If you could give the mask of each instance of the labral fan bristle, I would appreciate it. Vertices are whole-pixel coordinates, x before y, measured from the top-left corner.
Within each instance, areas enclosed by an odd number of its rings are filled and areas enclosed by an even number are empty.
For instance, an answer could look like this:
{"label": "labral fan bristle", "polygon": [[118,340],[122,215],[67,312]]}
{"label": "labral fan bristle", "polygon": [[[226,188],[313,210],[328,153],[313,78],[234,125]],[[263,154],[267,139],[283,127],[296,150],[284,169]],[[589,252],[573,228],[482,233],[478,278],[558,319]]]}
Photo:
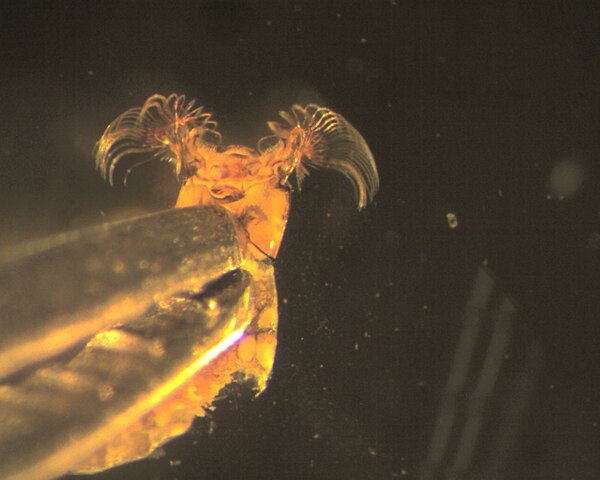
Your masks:
{"label": "labral fan bristle", "polygon": [[156,94],[148,98],[142,107],[133,108],[126,111],[109,124],[95,148],[96,165],[102,176],[109,184],[113,185],[116,166],[126,159],[134,159],[134,164],[127,171],[124,181],[132,170],[154,159],[166,161],[173,165],[176,174],[182,182],[189,173],[186,159],[182,155],[181,145],[193,135],[203,141],[220,142],[220,133],[216,130],[217,124],[208,112],[204,112],[203,107],[195,107],[195,99],[187,100],[184,95],[172,94],[166,97]]}
{"label": "labral fan bristle", "polygon": [[303,163],[307,167],[325,168],[334,170],[343,174],[352,184],[359,210],[364,208],[373,198],[379,187],[379,178],[376,165],[372,153],[362,135],[341,115],[329,109],[314,104],[310,104],[305,107],[294,105],[291,110],[291,114],[287,112],[280,112],[280,116],[287,122],[285,126],[276,122],[269,122],[269,127],[274,133],[282,138],[289,138],[294,130],[298,131],[300,135],[297,148],[302,155],[302,161],[295,171],[300,183],[307,172],[306,168],[301,168]]}

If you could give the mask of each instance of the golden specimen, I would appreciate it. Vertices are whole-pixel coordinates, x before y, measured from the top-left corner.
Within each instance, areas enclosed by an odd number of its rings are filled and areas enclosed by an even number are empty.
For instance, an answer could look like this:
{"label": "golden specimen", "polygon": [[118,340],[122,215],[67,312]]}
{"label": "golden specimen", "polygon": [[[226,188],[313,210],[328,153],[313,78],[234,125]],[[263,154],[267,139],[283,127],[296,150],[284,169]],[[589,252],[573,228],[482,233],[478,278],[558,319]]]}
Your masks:
{"label": "golden specimen", "polygon": [[[277,297],[273,269],[288,218],[291,191],[290,176],[294,173],[299,187],[311,168],[326,168],[338,171],[352,183],[359,209],[364,208],[378,190],[379,180],[373,157],[364,139],[350,123],[332,110],[315,105],[293,106],[290,113],[281,111],[282,122],[267,122],[272,134],[259,141],[256,149],[238,145],[221,146],[221,136],[211,115],[181,95],[151,95],[142,107],[130,109],[115,119],[106,129],[95,149],[96,165],[103,177],[112,185],[116,167],[124,159],[133,164],[125,176],[136,166],[156,158],[172,165],[181,185],[175,207],[190,210],[186,222],[195,215],[204,222],[199,231],[172,238],[172,243],[197,242],[205,251],[196,257],[184,256],[171,274],[161,276],[160,260],[144,257],[132,268],[128,259],[111,259],[110,274],[116,277],[143,270],[146,277],[154,272],[160,280],[145,277],[131,296],[107,296],[107,308],[59,316],[52,328],[41,329],[36,342],[11,341],[9,349],[0,343],[0,444],[16,436],[23,439],[42,424],[55,444],[31,448],[33,453],[14,459],[6,472],[0,468],[0,479],[48,479],[67,472],[94,472],[145,457],[170,439],[185,432],[225,385],[241,377],[254,380],[258,393],[266,388],[273,364],[277,340]],[[143,221],[147,225],[168,224],[168,212]],[[95,256],[85,262],[87,272],[103,269]],[[128,225],[112,228],[129,239],[134,235]],[[94,408],[77,410],[76,395]],[[19,365],[3,368],[9,359],[19,359]],[[27,351],[43,352],[28,359]],[[53,436],[53,429],[65,431]],[[21,332],[13,338],[25,338]]]}

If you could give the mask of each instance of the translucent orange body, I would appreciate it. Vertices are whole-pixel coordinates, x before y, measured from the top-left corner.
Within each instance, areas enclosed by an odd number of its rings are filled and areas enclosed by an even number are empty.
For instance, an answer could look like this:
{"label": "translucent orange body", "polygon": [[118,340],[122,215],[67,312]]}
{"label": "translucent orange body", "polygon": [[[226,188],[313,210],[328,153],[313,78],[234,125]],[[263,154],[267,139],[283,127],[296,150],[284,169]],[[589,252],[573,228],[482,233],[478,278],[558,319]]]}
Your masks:
{"label": "translucent orange body", "polygon": [[179,389],[163,401],[151,414],[141,418],[137,424],[118,434],[110,444],[102,447],[86,465],[80,465],[78,471],[94,471],[145,456],[166,440],[187,430],[194,415],[203,415],[203,407],[211,403],[221,388],[231,381],[236,372],[256,381],[258,393],[265,388],[270,375],[275,353],[277,324],[277,298],[272,265],[279,251],[288,218],[291,189],[287,179],[295,172],[299,186],[308,172],[307,167],[331,168],[340,172],[351,181],[356,193],[359,208],[363,208],[376,192],[379,180],[371,152],[361,135],[342,117],[331,110],[313,105],[304,108],[294,105],[291,113],[279,112],[285,123],[268,122],[272,135],[259,140],[258,149],[234,145],[224,147],[220,145],[221,137],[211,116],[178,95],[163,96],[154,95],[140,108],[127,111],[108,127],[98,145],[96,155],[97,165],[104,177],[112,183],[115,165],[129,155],[150,154],[172,164],[182,183],[175,208],[202,205],[220,205],[230,211],[239,222],[246,237],[239,242],[246,245],[244,267],[253,277],[247,313],[252,319],[240,341],[223,352]]}
{"label": "translucent orange body", "polygon": [[[139,399],[124,412],[111,412],[112,423],[99,427],[96,434],[86,437],[86,445],[80,448],[75,440],[48,459],[11,479],[44,478],[69,471],[93,472],[145,457],[170,439],[187,431],[194,417],[203,414],[222,388],[240,376],[254,380],[258,393],[266,387],[274,361],[277,339],[277,298],[273,266],[282,242],[290,206],[289,176],[294,173],[299,187],[309,168],[330,168],[343,174],[354,187],[358,208],[363,208],[377,191],[379,181],[372,155],[362,136],[340,115],[328,109],[314,105],[292,107],[291,113],[281,112],[282,123],[268,122],[272,135],[259,140],[257,149],[233,145],[222,148],[215,121],[200,108],[196,108],[181,95],[152,95],[142,107],[126,111],[107,127],[96,148],[96,165],[105,179],[112,183],[116,165],[125,159],[134,161],[132,168],[155,158],[169,162],[182,184],[175,207],[218,205],[228,210],[239,224],[239,245],[242,260],[238,270],[251,279],[243,295],[233,306],[210,301],[200,317],[207,322],[221,310],[230,312],[229,326],[223,329],[221,341],[199,343],[190,356],[187,366],[167,379],[150,394],[140,392]],[[147,334],[165,326],[165,318],[178,317],[178,298],[160,302],[155,313],[142,320],[145,334],[139,335],[116,324],[113,329],[99,332],[67,365],[43,367],[31,377],[31,382],[73,383],[68,388],[96,388],[101,400],[108,400],[122,385],[124,368],[149,368],[169,359],[161,357],[167,337],[164,331],[153,339]],[[122,369],[108,370],[103,385],[86,385],[79,374],[94,366],[96,359],[127,351],[139,353],[139,364],[130,362]],[[16,395],[14,387],[5,387],[0,396]]]}

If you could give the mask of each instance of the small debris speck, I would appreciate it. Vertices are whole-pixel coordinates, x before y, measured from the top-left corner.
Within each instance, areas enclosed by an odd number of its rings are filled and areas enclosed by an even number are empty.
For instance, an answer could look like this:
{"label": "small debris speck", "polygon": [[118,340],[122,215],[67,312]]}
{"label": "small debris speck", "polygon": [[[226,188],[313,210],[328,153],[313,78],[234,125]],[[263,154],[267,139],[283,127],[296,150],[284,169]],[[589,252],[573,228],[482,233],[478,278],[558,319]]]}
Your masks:
{"label": "small debris speck", "polygon": [[450,228],[453,229],[457,228],[458,224],[458,220],[455,214],[451,212],[450,212],[446,214],[447,220],[447,221]]}
{"label": "small debris speck", "polygon": [[121,260],[115,260],[117,261],[113,262],[112,269],[115,273],[122,273],[125,269],[125,263]]}
{"label": "small debris speck", "polygon": [[155,459],[159,459],[165,456],[166,455],[166,451],[161,447],[160,447],[156,449],[150,454],[149,458]]}

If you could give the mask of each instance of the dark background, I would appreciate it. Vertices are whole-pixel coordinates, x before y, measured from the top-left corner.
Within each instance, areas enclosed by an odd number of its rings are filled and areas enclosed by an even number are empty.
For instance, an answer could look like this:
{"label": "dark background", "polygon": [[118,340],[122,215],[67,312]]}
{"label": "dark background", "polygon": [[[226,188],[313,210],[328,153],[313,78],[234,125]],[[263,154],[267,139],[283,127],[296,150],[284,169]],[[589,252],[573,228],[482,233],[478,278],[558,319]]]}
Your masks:
{"label": "dark background", "polygon": [[[275,2],[216,1],[114,2],[71,1],[3,3],[0,12],[0,246],[171,205],[178,187],[165,165],[150,165],[131,174],[129,189],[107,187],[95,172],[91,151],[106,125],[117,115],[155,93],[186,93],[215,113],[226,143],[252,143],[267,132],[265,122],[296,102],[315,101],[345,115],[367,139],[379,167],[381,189],[372,205],[356,213],[349,185],[334,173],[315,172],[293,199],[291,217],[276,268],[280,302],[279,350],[270,388],[255,400],[240,386],[188,434],[166,446],[164,455],[106,472],[101,479],[460,478],[555,479],[600,479],[600,370],[598,276],[600,246],[598,168],[600,114],[598,17],[594,2],[509,2],[457,4],[389,1],[315,1]],[[483,265],[494,280],[494,302],[483,312],[466,379],[458,390],[448,391],[466,311],[477,269]],[[432,461],[432,439],[443,405],[451,405],[457,416],[445,454]],[[484,361],[498,337],[505,339],[499,370],[488,376]],[[495,336],[494,311],[506,297],[516,309]],[[460,456],[460,444],[472,438],[472,455]],[[491,394],[478,398],[478,385],[491,381]],[[459,227],[450,229],[446,214],[455,213]],[[481,422],[477,435],[467,428],[470,419]]]}

